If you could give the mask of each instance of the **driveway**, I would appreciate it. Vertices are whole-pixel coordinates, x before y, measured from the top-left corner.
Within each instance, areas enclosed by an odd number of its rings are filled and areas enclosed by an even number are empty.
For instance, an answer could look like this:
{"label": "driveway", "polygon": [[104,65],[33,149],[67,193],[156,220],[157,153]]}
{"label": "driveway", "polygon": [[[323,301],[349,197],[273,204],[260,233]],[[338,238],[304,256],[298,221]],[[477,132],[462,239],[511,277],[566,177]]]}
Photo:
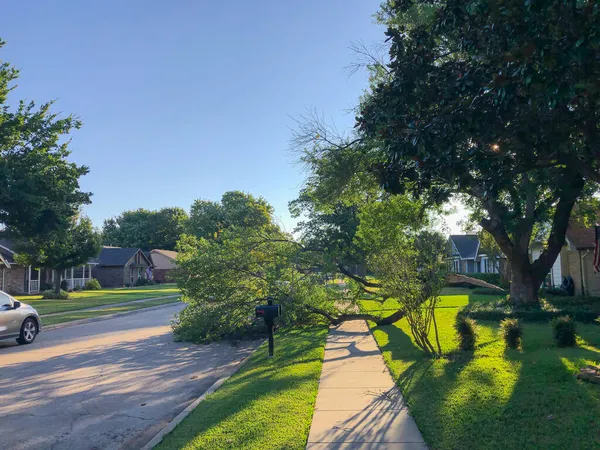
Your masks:
{"label": "driveway", "polygon": [[236,346],[226,343],[199,345],[174,342],[169,324],[174,314],[184,307],[178,302],[172,306],[118,318],[41,333],[31,346],[17,346],[10,341],[0,341],[0,449],[49,449],[53,450],[139,449],[158,431],[218,379],[230,373],[240,361],[252,351],[259,343],[245,341]]}

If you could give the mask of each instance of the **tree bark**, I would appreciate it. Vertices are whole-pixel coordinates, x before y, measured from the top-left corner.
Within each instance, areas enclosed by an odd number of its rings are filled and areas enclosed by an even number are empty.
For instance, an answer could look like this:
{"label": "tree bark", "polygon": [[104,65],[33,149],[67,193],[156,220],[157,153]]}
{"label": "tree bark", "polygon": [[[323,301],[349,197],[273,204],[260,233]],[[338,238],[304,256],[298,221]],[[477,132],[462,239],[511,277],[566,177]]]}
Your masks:
{"label": "tree bark", "polygon": [[61,288],[60,272],[56,269],[52,269],[55,276],[54,278],[55,280],[55,286],[54,286],[56,295],[57,294],[60,294]]}
{"label": "tree bark", "polygon": [[536,305],[539,301],[539,289],[542,282],[533,273],[531,266],[527,260],[517,268],[513,268],[511,273],[510,296],[510,302],[516,306],[529,306]]}

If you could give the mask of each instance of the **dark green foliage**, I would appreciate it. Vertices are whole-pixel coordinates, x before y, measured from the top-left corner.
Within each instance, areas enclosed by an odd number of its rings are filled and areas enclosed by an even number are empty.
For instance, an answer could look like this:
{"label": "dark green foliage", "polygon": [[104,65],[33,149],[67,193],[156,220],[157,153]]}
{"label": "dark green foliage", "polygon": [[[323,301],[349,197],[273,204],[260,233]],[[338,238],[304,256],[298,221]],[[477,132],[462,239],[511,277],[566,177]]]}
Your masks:
{"label": "dark green foliage", "polygon": [[69,294],[65,290],[61,290],[60,293],[56,293],[53,289],[42,292],[42,299],[56,299],[65,300],[69,298]]}
{"label": "dark green foliage", "polygon": [[68,289],[68,284],[66,280],[62,280],[60,283],[60,289],[63,291],[67,291]]}
{"label": "dark green foliage", "polygon": [[[9,232],[16,232],[26,238],[36,238],[66,227],[70,219],[76,215],[82,205],[89,204],[91,194],[79,191],[79,178],[88,173],[89,168],[71,163],[67,159],[70,154],[68,133],[81,126],[80,120],[72,116],[63,117],[51,112],[52,102],[46,103],[39,107],[32,101],[10,102],[17,107],[10,109],[6,97],[16,86],[15,81],[19,76],[18,70],[0,59],[0,180],[0,222]],[[0,49],[5,43],[0,40]]]}
{"label": "dark green foliage", "polygon": [[190,217],[186,228],[188,233],[200,238],[212,239],[216,240],[223,231],[231,227],[248,228],[259,228],[268,225],[272,219],[273,209],[263,197],[255,197],[250,194],[238,191],[231,191],[224,193],[220,202],[216,202],[204,200],[196,200],[192,205],[190,211]]}
{"label": "dark green foliage", "polygon": [[85,290],[100,290],[101,288],[101,286],[98,280],[94,278],[86,282],[84,289]]}
{"label": "dark green foliage", "polygon": [[455,325],[455,329],[458,334],[459,342],[459,348],[464,351],[474,351],[477,338],[477,329],[476,322],[472,319],[468,317],[461,315],[457,315]]}
{"label": "dark green foliage", "polygon": [[168,250],[175,250],[177,242],[185,230],[188,220],[188,213],[180,207],[168,207],[155,211],[141,209],[123,212],[119,216],[105,220],[102,229],[102,239],[104,245],[138,248],[145,250],[159,249]]}
{"label": "dark green foliage", "polygon": [[511,348],[515,349],[520,348],[523,331],[520,324],[518,319],[513,318],[511,319],[508,318],[501,321],[500,325],[506,345]]}
{"label": "dark green foliage", "polygon": [[544,288],[540,289],[540,296],[548,296],[546,295],[555,296],[568,296],[568,294],[565,289],[559,288]]}
{"label": "dark green foliage", "polygon": [[551,306],[545,307],[541,306],[530,308],[520,308],[514,307],[505,299],[498,302],[473,303],[466,306],[460,313],[466,316],[478,320],[486,320],[498,322],[507,318],[517,318],[527,322],[548,322],[557,317],[565,315],[571,316],[579,322],[586,323],[594,323],[600,314],[600,307],[582,305],[577,307],[557,308]]}
{"label": "dark green foliage", "polygon": [[136,287],[143,286],[153,285],[154,284],[153,280],[148,279],[144,278],[138,278],[135,282],[134,284]]}
{"label": "dark green foliage", "polygon": [[474,288],[472,292],[473,295],[491,295],[495,296],[502,295],[506,295],[508,291],[499,291],[495,289],[487,288]]}
{"label": "dark green foliage", "polygon": [[576,345],[576,325],[573,319],[569,316],[561,316],[553,319],[551,323],[553,331],[553,336],[556,342],[559,347],[571,347]]}
{"label": "dark green foliage", "polygon": [[[473,211],[472,219],[493,237],[512,267],[511,297],[515,304],[534,304],[538,302],[537,289],[562,249],[571,212],[576,202],[590,197],[598,190],[600,159],[598,144],[600,137],[600,59],[597,54],[600,43],[600,10],[596,0],[505,1],[455,0],[436,2],[429,0],[398,1],[390,0],[385,3],[389,55],[357,110],[356,130],[359,138],[354,147],[367,163],[362,169],[374,171],[387,191],[402,194],[410,192],[433,203],[446,201],[456,193],[462,194]],[[531,263],[529,257],[529,246],[538,231],[545,244],[541,256]],[[434,6],[435,11],[423,22],[407,23],[404,19],[414,9],[425,10]],[[332,153],[341,154],[338,145],[329,147]]]}

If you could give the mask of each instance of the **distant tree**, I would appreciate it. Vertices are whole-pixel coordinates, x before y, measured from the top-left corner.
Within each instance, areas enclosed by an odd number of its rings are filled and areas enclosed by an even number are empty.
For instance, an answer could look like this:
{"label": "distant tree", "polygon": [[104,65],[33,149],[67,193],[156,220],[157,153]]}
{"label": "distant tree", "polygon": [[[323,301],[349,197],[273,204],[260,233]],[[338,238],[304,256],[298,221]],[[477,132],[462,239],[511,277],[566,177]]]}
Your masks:
{"label": "distant tree", "polygon": [[[91,194],[79,191],[79,178],[88,173],[88,168],[67,161],[70,152],[68,148],[69,140],[65,138],[73,128],[80,128],[81,122],[72,116],[61,118],[57,114],[49,112],[53,102],[46,103],[38,108],[34,102],[20,101],[15,110],[11,109],[7,102],[8,95],[15,87],[14,83],[18,76],[18,70],[6,62],[0,62],[0,223],[21,236],[34,238],[67,227],[70,220],[76,215],[83,204],[89,204]],[[0,39],[0,48],[5,44]]]}
{"label": "distant tree", "polygon": [[125,211],[116,217],[105,220],[102,229],[102,240],[104,245],[127,247],[138,247],[146,250],[157,249],[174,250],[178,241],[183,233],[187,224],[188,216],[185,210],[176,206],[153,211],[142,209],[130,211]]}
{"label": "distant tree", "polygon": [[44,237],[33,239],[19,238],[14,245],[17,253],[16,260],[19,264],[28,265],[35,267],[42,267],[54,270],[55,290],[60,293],[60,274],[63,270],[85,264],[89,259],[98,255],[101,241],[99,232],[94,229],[91,221],[88,217],[72,218],[67,230],[60,230]]}
{"label": "distant tree", "polygon": [[200,238],[217,239],[224,230],[234,226],[240,228],[258,228],[271,224],[273,209],[262,197],[258,197],[238,191],[230,191],[224,193],[220,202],[204,200],[196,200],[190,210],[190,216],[187,227],[187,233]]}

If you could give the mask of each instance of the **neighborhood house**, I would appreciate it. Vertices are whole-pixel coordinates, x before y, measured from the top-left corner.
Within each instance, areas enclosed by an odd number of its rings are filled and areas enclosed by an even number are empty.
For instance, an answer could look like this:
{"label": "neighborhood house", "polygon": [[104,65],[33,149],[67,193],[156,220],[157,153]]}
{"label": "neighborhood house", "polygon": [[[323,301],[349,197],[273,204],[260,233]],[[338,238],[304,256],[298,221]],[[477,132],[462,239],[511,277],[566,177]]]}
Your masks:
{"label": "neighborhood house", "polygon": [[[43,290],[52,288],[55,282],[55,271],[47,268],[36,268],[29,266],[23,266],[16,263],[14,259],[15,252],[11,242],[6,239],[0,239],[0,256],[1,278],[0,282],[1,290],[13,294],[32,294],[37,293]],[[96,266],[96,261],[92,259],[85,265],[77,267],[72,267],[63,271],[60,275],[60,279],[66,281],[68,290],[78,287],[83,287],[87,281],[91,280],[92,276],[92,267]]]}
{"label": "neighborhood house", "polygon": [[[571,276],[575,289],[575,294],[579,295],[600,296],[600,273],[594,272],[593,261],[594,251],[596,244],[595,228],[584,227],[571,222],[567,231],[565,244],[548,274],[543,284],[548,287],[560,287],[565,277]],[[503,267],[506,258],[501,258],[500,263],[493,264],[487,256],[481,251],[479,239],[476,235],[451,235],[449,239],[451,251],[448,260],[450,268],[453,272],[464,274],[481,273],[499,273],[499,265]],[[543,245],[535,242],[531,247],[530,254],[531,260],[535,261],[543,251]]]}
{"label": "neighborhood house", "polygon": [[143,253],[141,249],[137,248],[103,247],[99,255],[96,259],[97,264],[92,268],[92,276],[97,279],[102,287],[119,287],[133,285],[140,279],[152,279],[152,263],[149,258]]}
{"label": "neighborhood house", "polygon": [[176,268],[176,264],[177,252],[173,251],[155,249],[150,252],[149,256],[153,266],[153,279],[158,282],[169,282],[173,281],[172,277],[169,274],[170,271]]}

